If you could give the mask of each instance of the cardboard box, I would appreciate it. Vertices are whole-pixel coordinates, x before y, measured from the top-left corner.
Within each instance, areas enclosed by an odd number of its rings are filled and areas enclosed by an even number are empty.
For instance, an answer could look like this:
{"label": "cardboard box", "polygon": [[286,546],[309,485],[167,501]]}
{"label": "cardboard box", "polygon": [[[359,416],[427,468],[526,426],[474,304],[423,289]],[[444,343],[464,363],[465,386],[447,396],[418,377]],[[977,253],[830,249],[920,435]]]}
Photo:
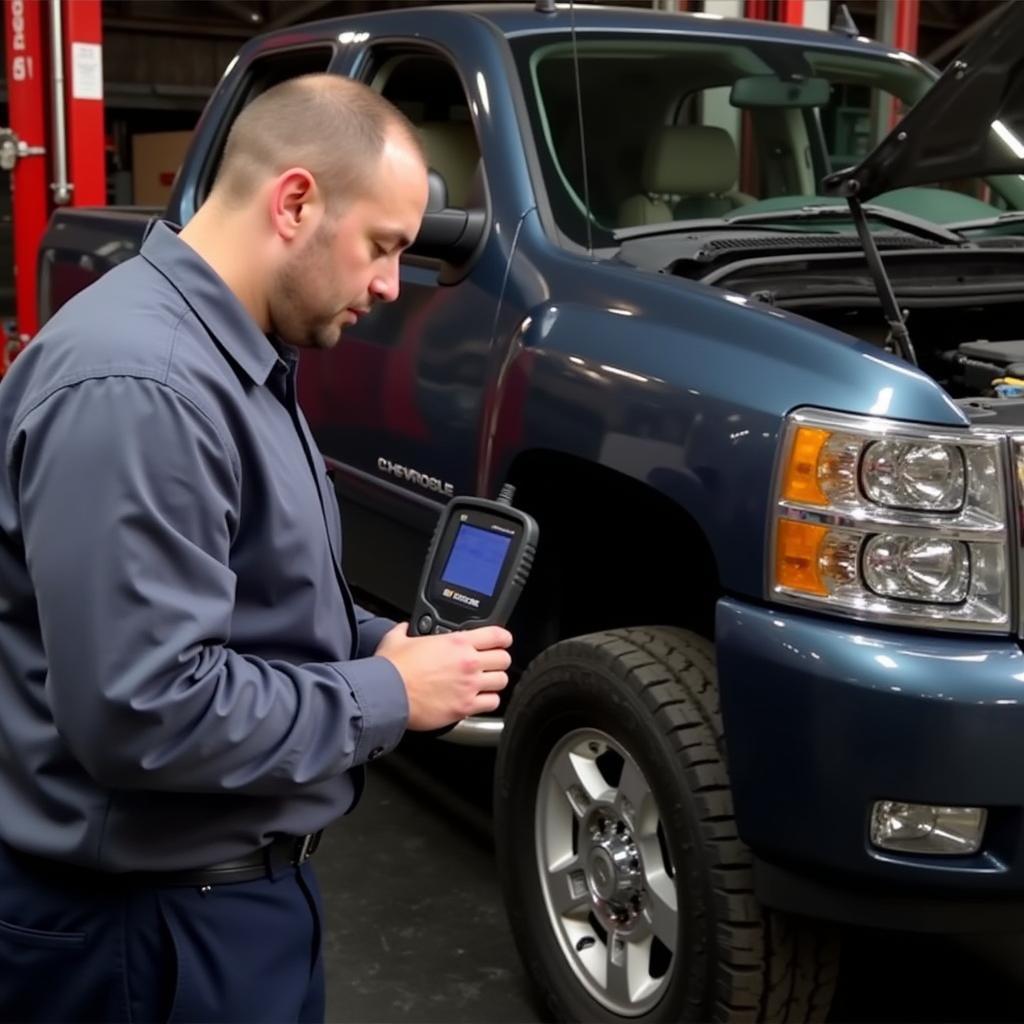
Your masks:
{"label": "cardboard box", "polygon": [[168,202],[176,174],[183,161],[192,136],[190,131],[135,134],[132,138],[133,180],[133,201],[135,205],[164,207]]}

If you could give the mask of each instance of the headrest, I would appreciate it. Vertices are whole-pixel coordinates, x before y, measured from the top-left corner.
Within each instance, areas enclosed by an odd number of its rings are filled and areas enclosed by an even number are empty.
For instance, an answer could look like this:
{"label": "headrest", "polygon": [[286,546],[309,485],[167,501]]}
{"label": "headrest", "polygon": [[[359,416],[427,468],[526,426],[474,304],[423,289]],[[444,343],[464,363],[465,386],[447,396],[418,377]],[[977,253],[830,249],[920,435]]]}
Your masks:
{"label": "headrest", "polygon": [[465,207],[467,200],[471,181],[480,158],[478,143],[471,123],[448,121],[422,122],[417,128],[428,158],[428,164],[446,180],[450,207]]}
{"label": "headrest", "polygon": [[730,134],[725,129],[709,126],[672,126],[661,128],[651,140],[647,151],[643,174],[643,185],[648,194],[677,196],[719,194],[727,192],[735,186],[738,175],[738,159],[735,144]]}

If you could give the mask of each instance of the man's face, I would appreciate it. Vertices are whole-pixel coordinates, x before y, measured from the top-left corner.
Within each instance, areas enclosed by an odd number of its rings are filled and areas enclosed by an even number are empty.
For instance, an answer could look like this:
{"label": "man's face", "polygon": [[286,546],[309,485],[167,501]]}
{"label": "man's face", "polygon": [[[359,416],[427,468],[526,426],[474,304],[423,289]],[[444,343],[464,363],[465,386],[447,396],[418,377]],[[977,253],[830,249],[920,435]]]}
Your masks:
{"label": "man's face", "polygon": [[289,345],[327,349],[337,345],[344,327],[354,323],[378,302],[394,301],[399,291],[399,256],[417,235],[427,201],[427,175],[420,158],[408,144],[394,133],[388,137],[368,191],[347,205],[338,216],[325,215],[314,233],[280,271],[270,290],[270,316],[272,329],[280,339]]}

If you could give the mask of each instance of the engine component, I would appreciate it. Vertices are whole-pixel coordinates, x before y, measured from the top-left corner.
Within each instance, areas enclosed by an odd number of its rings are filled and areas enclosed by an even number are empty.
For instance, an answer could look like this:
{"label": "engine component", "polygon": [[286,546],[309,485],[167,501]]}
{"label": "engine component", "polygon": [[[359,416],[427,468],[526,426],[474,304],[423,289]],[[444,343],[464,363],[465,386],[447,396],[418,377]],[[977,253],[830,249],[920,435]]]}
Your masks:
{"label": "engine component", "polygon": [[999,394],[996,382],[1006,378],[1024,378],[1024,340],[992,341],[982,339],[962,344],[944,355],[952,365],[954,379],[971,393],[984,395]]}

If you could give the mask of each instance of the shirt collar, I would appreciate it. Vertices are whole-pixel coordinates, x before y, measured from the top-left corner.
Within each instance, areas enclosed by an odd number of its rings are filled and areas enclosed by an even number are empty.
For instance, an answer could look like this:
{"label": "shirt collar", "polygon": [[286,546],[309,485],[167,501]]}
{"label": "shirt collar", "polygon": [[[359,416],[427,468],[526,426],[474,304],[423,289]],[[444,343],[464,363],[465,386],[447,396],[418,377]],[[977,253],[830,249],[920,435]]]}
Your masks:
{"label": "shirt collar", "polygon": [[192,247],[178,237],[177,228],[168,222],[160,221],[155,224],[142,245],[140,254],[168,280],[206,327],[215,340],[256,384],[263,385],[280,357],[278,351],[224,281]]}

